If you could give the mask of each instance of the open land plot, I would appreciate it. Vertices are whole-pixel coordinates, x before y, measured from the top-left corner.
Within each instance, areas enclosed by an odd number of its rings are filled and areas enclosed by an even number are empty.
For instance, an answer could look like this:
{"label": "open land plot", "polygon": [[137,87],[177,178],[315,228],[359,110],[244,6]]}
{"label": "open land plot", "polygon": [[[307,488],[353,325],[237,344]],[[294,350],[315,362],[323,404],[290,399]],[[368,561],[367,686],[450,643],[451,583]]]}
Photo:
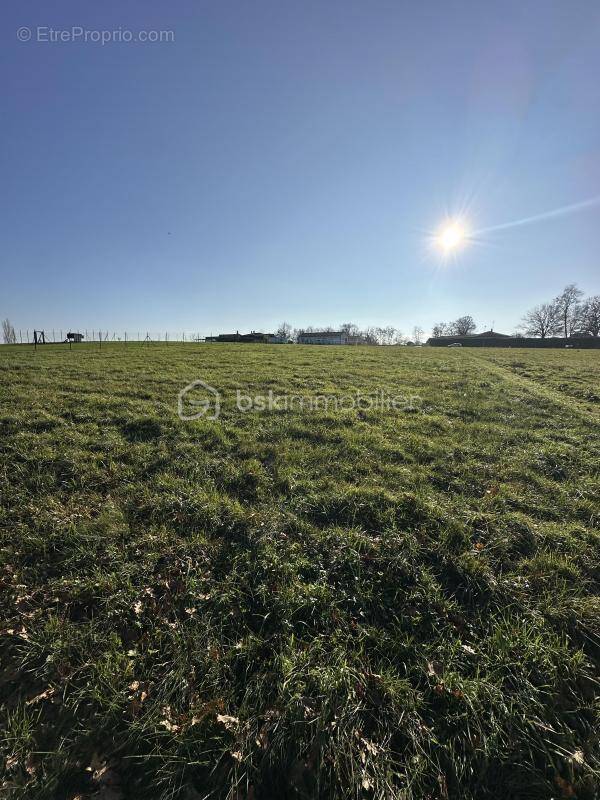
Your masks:
{"label": "open land plot", "polygon": [[[487,349],[486,356],[488,361],[501,367],[516,375],[553,391],[558,395],[562,394],[580,401],[592,411],[594,407],[600,411],[600,376],[598,370],[598,353],[586,350],[578,351],[570,357],[560,350],[549,350],[543,353],[538,350],[516,350],[499,348],[493,351]],[[526,358],[521,357],[525,352]]]}
{"label": "open land plot", "polygon": [[[597,352],[280,346],[133,345],[4,347],[0,351],[1,698],[4,759],[2,796],[18,798],[345,798],[595,798],[599,790],[600,562],[600,408],[596,398],[600,376],[600,356]],[[177,413],[178,392],[199,378],[220,392],[220,417],[182,421]],[[275,408],[259,411],[253,400],[271,390]],[[363,401],[382,395],[402,398],[394,408]]]}

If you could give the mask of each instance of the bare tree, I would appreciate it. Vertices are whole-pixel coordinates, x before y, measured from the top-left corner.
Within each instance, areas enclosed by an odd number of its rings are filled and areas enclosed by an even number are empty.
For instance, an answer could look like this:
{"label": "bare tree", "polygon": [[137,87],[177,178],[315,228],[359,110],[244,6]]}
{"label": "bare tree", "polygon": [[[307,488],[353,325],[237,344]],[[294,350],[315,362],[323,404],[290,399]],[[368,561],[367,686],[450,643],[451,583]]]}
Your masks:
{"label": "bare tree", "polygon": [[522,325],[525,331],[528,336],[544,338],[555,334],[561,329],[561,318],[559,310],[555,303],[545,303],[535,307],[526,313],[522,321]]}
{"label": "bare tree", "polygon": [[357,344],[374,345],[389,345],[402,342],[402,333],[393,326],[389,325],[384,327],[371,326],[361,331],[356,324],[350,323],[345,323],[339,328],[348,334]]}
{"label": "bare tree", "polygon": [[451,335],[464,336],[473,333],[476,329],[476,324],[473,319],[473,317],[469,315],[461,316],[451,324]]}
{"label": "bare tree", "polygon": [[367,328],[366,328],[362,335],[366,344],[373,345],[378,345],[379,343],[378,328],[372,326]]}
{"label": "bare tree", "polygon": [[412,334],[413,336],[414,341],[416,344],[420,344],[422,342],[422,338],[424,333],[424,330],[419,326],[414,326]]}
{"label": "bare tree", "polygon": [[3,333],[3,340],[5,344],[16,344],[16,335],[15,330],[7,317],[2,323]]}
{"label": "bare tree", "polygon": [[566,339],[575,331],[581,312],[581,305],[580,301],[583,296],[583,292],[578,288],[576,284],[568,284],[561,294],[554,300],[554,304],[560,317],[562,333]]}
{"label": "bare tree", "polygon": [[292,326],[288,323],[284,321],[279,326],[276,332],[276,335],[287,340],[290,338],[292,331]]}
{"label": "bare tree", "polygon": [[435,324],[432,329],[432,337],[439,337],[450,334],[450,328],[451,326],[444,322],[440,322]]}
{"label": "bare tree", "polygon": [[583,332],[594,337],[600,336],[600,294],[587,299],[582,305],[580,319],[580,327]]}
{"label": "bare tree", "polygon": [[389,326],[382,327],[378,329],[380,344],[385,345],[391,345],[394,339],[395,327],[387,325]]}

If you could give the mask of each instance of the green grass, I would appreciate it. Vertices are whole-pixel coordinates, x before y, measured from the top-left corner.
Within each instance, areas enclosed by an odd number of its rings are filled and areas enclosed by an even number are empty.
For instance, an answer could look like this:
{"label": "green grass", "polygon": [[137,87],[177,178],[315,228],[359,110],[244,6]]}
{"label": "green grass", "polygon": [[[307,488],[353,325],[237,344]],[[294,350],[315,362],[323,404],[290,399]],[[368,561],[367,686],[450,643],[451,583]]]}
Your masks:
{"label": "green grass", "polygon": [[[595,798],[600,791],[599,724],[600,595],[599,353],[554,351],[129,344],[106,347],[0,347],[1,703],[4,761],[0,792],[6,798],[229,798],[405,798]],[[302,410],[241,413],[234,408],[236,387],[247,393],[335,394],[384,392],[420,396],[416,410]],[[221,419],[181,422],[176,413],[178,391],[198,377],[223,392]]]}

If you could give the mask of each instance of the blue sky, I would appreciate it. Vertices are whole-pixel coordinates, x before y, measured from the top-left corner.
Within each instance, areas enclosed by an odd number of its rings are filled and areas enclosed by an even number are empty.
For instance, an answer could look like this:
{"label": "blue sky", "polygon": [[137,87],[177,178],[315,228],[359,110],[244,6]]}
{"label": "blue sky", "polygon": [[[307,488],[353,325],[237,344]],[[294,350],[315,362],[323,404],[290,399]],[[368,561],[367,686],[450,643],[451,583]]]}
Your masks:
{"label": "blue sky", "polygon": [[[283,318],[298,327],[354,321],[362,325],[392,324],[405,331],[469,313],[484,327],[512,332],[526,308],[557,294],[567,282],[577,282],[589,294],[600,293],[600,207],[493,233],[444,263],[427,245],[427,235],[446,215],[468,209],[469,225],[480,230],[600,195],[600,7],[595,0],[504,2],[290,2],[106,1],[100,2],[3,2],[0,68],[2,83],[0,251],[1,317],[9,316],[16,328],[202,331],[273,329]],[[37,28],[173,32],[173,42],[48,42]],[[18,42],[16,31],[24,25],[32,30],[31,41]]]}

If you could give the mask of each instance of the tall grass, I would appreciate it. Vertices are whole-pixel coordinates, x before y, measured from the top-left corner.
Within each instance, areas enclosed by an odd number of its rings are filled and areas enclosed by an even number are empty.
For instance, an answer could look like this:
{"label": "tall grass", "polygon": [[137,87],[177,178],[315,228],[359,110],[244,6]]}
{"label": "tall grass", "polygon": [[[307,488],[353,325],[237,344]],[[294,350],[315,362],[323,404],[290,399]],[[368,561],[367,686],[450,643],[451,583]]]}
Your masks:
{"label": "tall grass", "polygon": [[[598,383],[600,364],[597,352],[477,351],[271,346],[127,345],[0,349],[1,609],[2,796],[13,798],[363,798],[595,798],[600,790],[598,743],[600,509]],[[301,410],[239,413],[235,405],[236,387],[250,394],[384,392],[420,396],[416,410]],[[178,391],[199,377],[223,393],[220,419],[181,422],[176,413]]]}

